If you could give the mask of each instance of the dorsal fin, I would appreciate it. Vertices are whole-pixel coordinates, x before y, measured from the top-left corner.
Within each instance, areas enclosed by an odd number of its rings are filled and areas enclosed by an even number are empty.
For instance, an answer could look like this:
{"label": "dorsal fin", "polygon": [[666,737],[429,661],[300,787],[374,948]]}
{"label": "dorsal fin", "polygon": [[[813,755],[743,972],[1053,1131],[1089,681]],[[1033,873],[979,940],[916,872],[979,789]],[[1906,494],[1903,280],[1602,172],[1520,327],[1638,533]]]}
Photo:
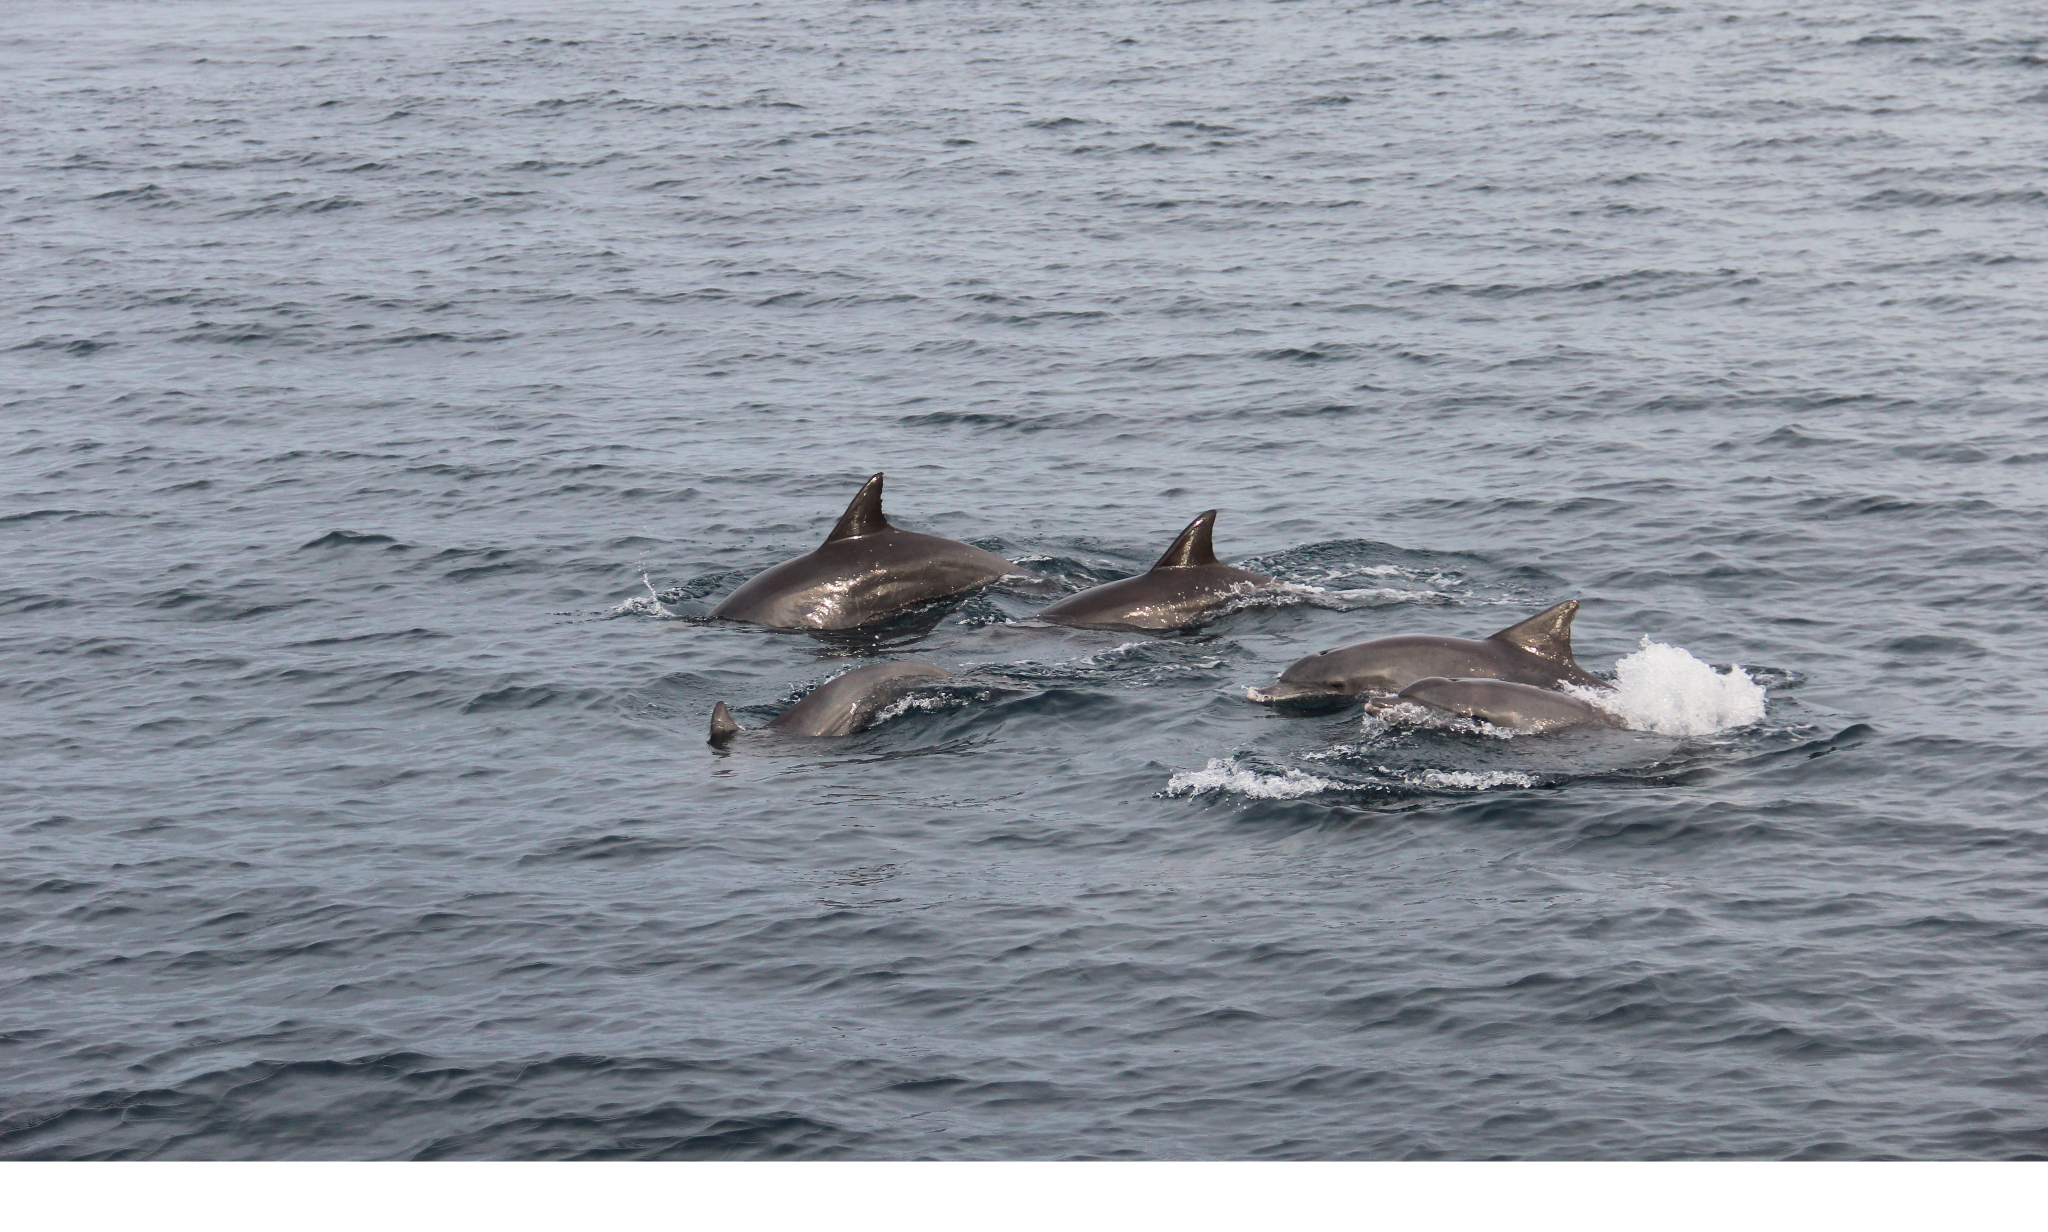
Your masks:
{"label": "dorsal fin", "polygon": [[725,744],[741,729],[732,716],[725,703],[721,702],[715,703],[711,717],[708,743],[717,746]]}
{"label": "dorsal fin", "polygon": [[826,542],[856,537],[892,528],[883,513],[882,500],[884,477],[882,473],[876,473],[859,490],[827,538]]}
{"label": "dorsal fin", "polygon": [[1580,602],[1576,600],[1569,600],[1492,635],[1491,640],[1503,641],[1544,658],[1568,664],[1574,662],[1571,640],[1571,626]]}
{"label": "dorsal fin", "polygon": [[1217,511],[1212,509],[1201,514],[1186,527],[1152,568],[1156,569],[1193,567],[1220,564],[1213,550],[1212,535]]}

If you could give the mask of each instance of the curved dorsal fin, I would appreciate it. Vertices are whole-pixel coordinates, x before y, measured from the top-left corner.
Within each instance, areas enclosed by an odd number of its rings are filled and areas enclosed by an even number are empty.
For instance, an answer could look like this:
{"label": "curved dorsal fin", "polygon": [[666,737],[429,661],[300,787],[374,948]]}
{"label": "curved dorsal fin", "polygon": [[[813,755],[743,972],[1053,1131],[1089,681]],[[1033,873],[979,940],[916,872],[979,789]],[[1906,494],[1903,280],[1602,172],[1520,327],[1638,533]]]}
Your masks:
{"label": "curved dorsal fin", "polygon": [[1576,600],[1569,600],[1492,635],[1491,639],[1505,642],[1544,658],[1570,664],[1575,662],[1571,644],[1571,626],[1580,602]]}
{"label": "curved dorsal fin", "polygon": [[1186,527],[1152,568],[1156,569],[1193,567],[1220,564],[1213,550],[1212,533],[1217,511],[1212,509],[1201,514]]}
{"label": "curved dorsal fin", "polygon": [[715,746],[723,745],[741,730],[723,701],[715,703],[710,720],[709,743]]}
{"label": "curved dorsal fin", "polygon": [[876,473],[859,490],[827,538],[826,542],[856,537],[892,528],[885,518],[882,507],[883,473]]}

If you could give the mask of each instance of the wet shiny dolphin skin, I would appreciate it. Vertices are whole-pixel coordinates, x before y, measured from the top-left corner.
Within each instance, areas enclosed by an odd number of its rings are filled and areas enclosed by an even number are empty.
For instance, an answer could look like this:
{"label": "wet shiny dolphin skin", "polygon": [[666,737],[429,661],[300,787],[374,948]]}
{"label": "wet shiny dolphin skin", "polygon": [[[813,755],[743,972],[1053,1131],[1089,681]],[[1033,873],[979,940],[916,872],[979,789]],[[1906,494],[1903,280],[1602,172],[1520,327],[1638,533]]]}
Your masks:
{"label": "wet shiny dolphin skin", "polygon": [[1057,602],[1036,614],[1040,620],[1073,626],[1168,631],[1196,626],[1215,615],[1233,597],[1252,587],[1271,583],[1273,578],[1223,564],[1215,555],[1212,538],[1217,510],[1208,510],[1192,521],[1148,572],[1090,588]]}
{"label": "wet shiny dolphin skin", "polygon": [[768,568],[739,586],[710,612],[711,617],[795,629],[841,630],[883,622],[923,605],[964,596],[1017,569],[1004,558],[955,540],[903,530],[889,524],[882,510],[883,474],[877,473],[863,485],[823,544],[811,552]]}
{"label": "wet shiny dolphin skin", "polygon": [[1273,687],[1247,690],[1248,699],[1264,703],[1313,701],[1376,693],[1395,693],[1426,677],[1499,679],[1548,689],[1566,683],[1602,688],[1610,686],[1575,663],[1569,635],[1579,601],[1569,600],[1484,639],[1407,635],[1376,639],[1307,656],[1287,667]]}
{"label": "wet shiny dolphin skin", "polygon": [[1623,726],[1621,718],[1573,694],[1499,679],[1428,677],[1408,686],[1395,695],[1374,697],[1365,704],[1369,712],[1379,713],[1403,701],[1483,721],[1498,727],[1534,733],[1582,725]]}
{"label": "wet shiny dolphin skin", "polygon": [[[762,728],[793,735],[831,737],[850,735],[869,727],[882,709],[933,680],[953,678],[953,674],[926,662],[907,661],[877,664],[848,671],[818,687]],[[709,744],[722,745],[742,731],[723,702],[716,703],[711,719]]]}

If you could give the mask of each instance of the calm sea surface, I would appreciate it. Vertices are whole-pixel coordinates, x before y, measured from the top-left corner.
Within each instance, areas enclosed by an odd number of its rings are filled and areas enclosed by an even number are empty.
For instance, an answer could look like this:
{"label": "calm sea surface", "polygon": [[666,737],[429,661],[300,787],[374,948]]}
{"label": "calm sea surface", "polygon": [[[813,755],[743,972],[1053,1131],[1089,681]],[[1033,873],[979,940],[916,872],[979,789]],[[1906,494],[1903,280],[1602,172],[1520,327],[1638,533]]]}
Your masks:
{"label": "calm sea surface", "polygon": [[[2048,33],[2037,6],[1546,3],[197,3],[23,0],[0,35],[9,88],[0,133],[0,1155],[9,1158],[2004,1158],[2048,1155]],[[1604,673],[1651,638],[1769,687],[1762,720],[1508,739],[1274,713],[1242,697],[1302,653],[1393,632],[1481,635],[1576,596],[1579,658]],[[702,619],[740,579],[816,544],[872,471],[897,522],[995,549],[1049,581],[1007,583],[922,628],[824,639]],[[1216,506],[1221,553],[1295,587],[1190,637],[1068,631],[1027,621],[1050,597],[1144,568],[1190,517]],[[989,681],[842,741],[703,742],[715,700],[757,725],[831,674],[875,657],[924,659]]]}

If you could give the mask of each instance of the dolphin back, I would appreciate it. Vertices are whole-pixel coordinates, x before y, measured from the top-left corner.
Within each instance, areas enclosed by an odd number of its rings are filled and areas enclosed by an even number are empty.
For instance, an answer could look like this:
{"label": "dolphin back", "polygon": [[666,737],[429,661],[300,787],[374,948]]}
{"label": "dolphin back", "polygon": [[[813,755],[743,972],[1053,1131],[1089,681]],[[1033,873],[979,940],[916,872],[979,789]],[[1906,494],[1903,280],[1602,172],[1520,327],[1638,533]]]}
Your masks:
{"label": "dolphin back", "polygon": [[1434,677],[1418,680],[1387,701],[1404,701],[1467,717],[1479,719],[1498,727],[1527,732],[1543,732],[1581,725],[1621,726],[1621,720],[1602,708],[1570,694],[1509,681],[1480,678],[1455,679]]}
{"label": "dolphin back", "polygon": [[1197,515],[1147,573],[1090,588],[1044,608],[1037,616],[1049,622],[1083,627],[1134,628],[1161,632],[1197,626],[1247,587],[1272,583],[1272,578],[1221,563],[1213,549],[1213,531],[1216,509]]}
{"label": "dolphin back", "polygon": [[868,728],[882,709],[917,689],[941,679],[952,679],[952,674],[930,663],[907,661],[873,665],[849,671],[818,687],[765,726],[794,735],[821,736],[845,736]]}
{"label": "dolphin back", "polygon": [[884,476],[878,472],[862,486],[823,543],[815,550],[764,570],[740,585],[709,613],[714,618],[753,622],[779,628],[846,629],[885,622],[921,606],[966,595],[1016,570],[1012,562],[966,543],[899,529],[888,523],[881,506]]}

